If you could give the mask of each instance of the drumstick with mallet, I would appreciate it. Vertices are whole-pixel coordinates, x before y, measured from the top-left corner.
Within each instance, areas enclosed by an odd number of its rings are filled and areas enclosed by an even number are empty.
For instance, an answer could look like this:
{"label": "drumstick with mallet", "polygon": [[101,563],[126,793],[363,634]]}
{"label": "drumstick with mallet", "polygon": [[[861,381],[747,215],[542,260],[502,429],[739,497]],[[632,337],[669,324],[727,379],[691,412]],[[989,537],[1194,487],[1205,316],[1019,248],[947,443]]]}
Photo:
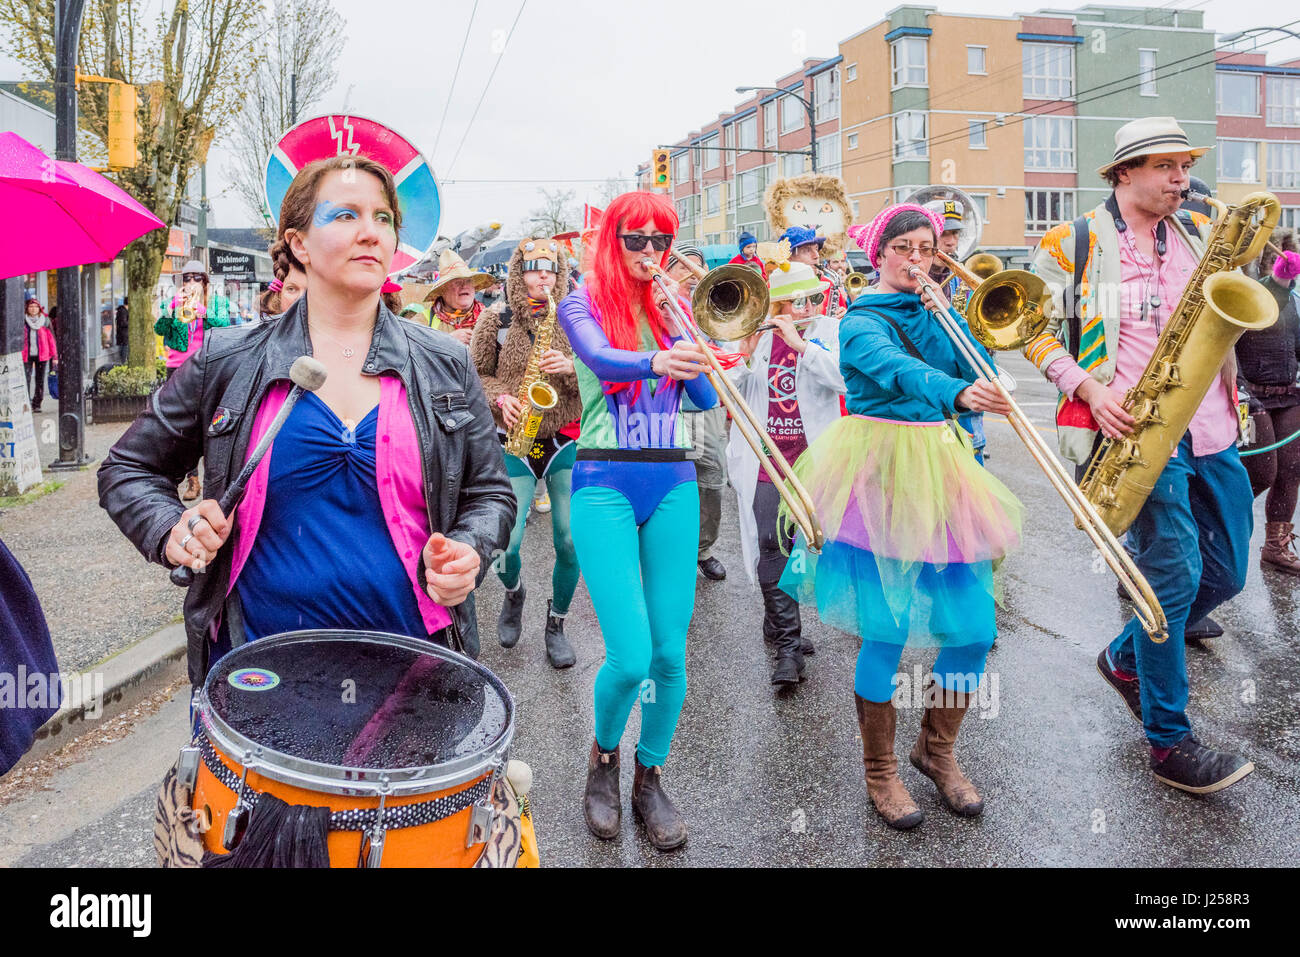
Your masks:
{"label": "drumstick with mallet", "polygon": [[[298,399],[304,391],[316,391],[324,384],[328,371],[319,361],[306,355],[297,358],[292,365],[289,374],[293,386],[273,420],[244,466],[219,500],[219,506],[223,515],[230,519],[244,496],[246,484],[267,452]],[[195,572],[189,566],[181,565],[171,570],[170,579],[174,585],[188,587],[193,581]]]}

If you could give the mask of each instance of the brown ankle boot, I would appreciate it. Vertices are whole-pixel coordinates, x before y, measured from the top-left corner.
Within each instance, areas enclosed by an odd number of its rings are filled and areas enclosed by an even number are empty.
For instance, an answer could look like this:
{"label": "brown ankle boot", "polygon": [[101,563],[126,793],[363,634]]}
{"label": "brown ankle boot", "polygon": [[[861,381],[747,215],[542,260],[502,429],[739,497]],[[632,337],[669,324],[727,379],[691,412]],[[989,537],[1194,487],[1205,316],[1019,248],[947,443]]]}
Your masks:
{"label": "brown ankle boot", "polygon": [[660,781],[661,767],[644,767],[637,756],[635,763],[632,804],[635,816],[644,824],[648,839],[660,851],[672,850],[683,845],[687,838],[686,824],[682,816],[663,789]]}
{"label": "brown ankle boot", "polygon": [[924,820],[924,814],[916,805],[897,774],[897,758],[894,750],[896,722],[896,711],[892,702],[876,703],[855,695],[857,715],[862,738],[866,785],[869,798],[876,810],[889,826],[902,830],[912,829]]}
{"label": "brown ankle boot", "polygon": [[954,744],[971,696],[937,687],[926,687],[926,701],[934,694],[937,704],[925,708],[919,737],[910,755],[910,762],[937,785],[942,799],[950,811],[962,816],[977,816],[983,811],[983,801],[972,782],[963,774],[956,762],[954,754]]}
{"label": "brown ankle boot", "polygon": [[1260,560],[1261,566],[1268,565],[1292,575],[1300,576],[1300,557],[1295,550],[1294,543],[1297,537],[1293,532],[1294,524],[1286,522],[1266,522],[1266,540],[1261,550]]}
{"label": "brown ankle boot", "polygon": [[609,753],[602,752],[593,739],[588,765],[588,772],[584,796],[584,816],[588,827],[592,834],[604,840],[612,839],[619,834],[621,819],[621,803],[619,777],[620,768],[618,748]]}

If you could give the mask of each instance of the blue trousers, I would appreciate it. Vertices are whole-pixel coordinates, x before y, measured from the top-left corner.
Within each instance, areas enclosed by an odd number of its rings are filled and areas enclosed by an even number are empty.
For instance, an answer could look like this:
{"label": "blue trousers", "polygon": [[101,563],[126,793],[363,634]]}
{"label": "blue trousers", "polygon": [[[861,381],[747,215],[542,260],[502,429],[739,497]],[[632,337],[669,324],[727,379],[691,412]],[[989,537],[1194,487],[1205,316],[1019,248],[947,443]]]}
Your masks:
{"label": "blue trousers", "polygon": [[1252,495],[1249,479],[1235,446],[1217,454],[1194,457],[1189,433],[1183,437],[1130,530],[1130,546],[1135,548],[1136,564],[1150,582],[1169,624],[1169,639],[1159,644],[1150,640],[1135,617],[1112,642],[1107,650],[1112,666],[1138,675],[1145,731],[1152,746],[1172,747],[1192,730],[1186,714],[1188,694],[1184,638],[1186,623],[1200,620],[1243,588],[1247,572],[1249,542],[1253,530]]}

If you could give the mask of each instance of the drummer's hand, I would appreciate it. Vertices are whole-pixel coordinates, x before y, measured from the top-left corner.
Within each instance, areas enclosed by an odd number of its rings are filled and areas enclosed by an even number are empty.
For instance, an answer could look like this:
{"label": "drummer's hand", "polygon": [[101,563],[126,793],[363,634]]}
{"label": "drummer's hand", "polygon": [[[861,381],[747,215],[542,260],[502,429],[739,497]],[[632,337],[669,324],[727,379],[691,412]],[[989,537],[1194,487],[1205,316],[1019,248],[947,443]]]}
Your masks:
{"label": "drummer's hand", "polygon": [[1011,406],[991,383],[981,379],[960,392],[957,397],[958,405],[971,411],[992,413],[1005,415],[1010,413]]}
{"label": "drummer's hand", "polygon": [[423,551],[427,592],[432,599],[444,607],[453,607],[460,604],[473,591],[481,561],[478,552],[469,545],[435,532],[430,537]]}
{"label": "drummer's hand", "polygon": [[[212,499],[205,499],[195,506],[183,512],[181,518],[170,532],[165,551],[166,559],[174,566],[186,565],[198,573],[210,562],[229,536],[233,524],[223,515],[218,502]],[[196,516],[201,518],[190,531],[190,521]],[[192,535],[183,548],[180,543]]]}
{"label": "drummer's hand", "polygon": [[656,352],[651,360],[652,371],[657,375],[666,375],[676,380],[688,380],[696,378],[707,369],[707,361],[702,351],[698,346],[680,340],[675,342],[670,350]]}
{"label": "drummer's hand", "polygon": [[522,405],[516,396],[503,394],[498,400],[498,404],[502,412],[502,419],[508,430],[514,429],[519,420],[522,409]]}
{"label": "drummer's hand", "polygon": [[1088,403],[1093,417],[1106,437],[1116,439],[1131,433],[1136,420],[1124,409],[1122,399],[1104,385],[1089,376],[1077,387],[1075,395]]}
{"label": "drummer's hand", "polygon": [[543,353],[539,363],[540,371],[547,375],[565,375],[574,373],[573,361],[558,350],[550,349]]}
{"label": "drummer's hand", "polygon": [[472,333],[472,329],[468,328],[458,328],[451,331],[449,334],[458,341],[468,346],[470,344]]}
{"label": "drummer's hand", "polygon": [[923,284],[920,293],[922,304],[931,309],[937,309],[945,313],[950,309],[950,303],[934,283]]}

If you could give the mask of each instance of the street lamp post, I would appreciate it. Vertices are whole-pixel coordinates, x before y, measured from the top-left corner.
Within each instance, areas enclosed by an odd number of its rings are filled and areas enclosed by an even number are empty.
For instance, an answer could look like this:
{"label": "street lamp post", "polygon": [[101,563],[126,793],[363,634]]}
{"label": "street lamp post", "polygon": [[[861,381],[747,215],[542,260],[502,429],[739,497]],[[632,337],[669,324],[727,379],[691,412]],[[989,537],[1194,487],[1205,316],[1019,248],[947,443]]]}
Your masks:
{"label": "street lamp post", "polygon": [[817,157],[817,145],[815,111],[814,103],[802,96],[776,87],[754,86],[743,86],[735,88],[735,92],[740,93],[760,91],[775,91],[793,97],[803,104],[808,115],[810,130],[810,147],[809,152],[812,170],[815,174],[818,170]]}
{"label": "street lamp post", "polygon": [[1250,34],[1262,32],[1280,32],[1285,33],[1297,39],[1300,39],[1300,33],[1281,27],[1255,27],[1225,35],[1220,38],[1221,42],[1228,43],[1234,42]]}

